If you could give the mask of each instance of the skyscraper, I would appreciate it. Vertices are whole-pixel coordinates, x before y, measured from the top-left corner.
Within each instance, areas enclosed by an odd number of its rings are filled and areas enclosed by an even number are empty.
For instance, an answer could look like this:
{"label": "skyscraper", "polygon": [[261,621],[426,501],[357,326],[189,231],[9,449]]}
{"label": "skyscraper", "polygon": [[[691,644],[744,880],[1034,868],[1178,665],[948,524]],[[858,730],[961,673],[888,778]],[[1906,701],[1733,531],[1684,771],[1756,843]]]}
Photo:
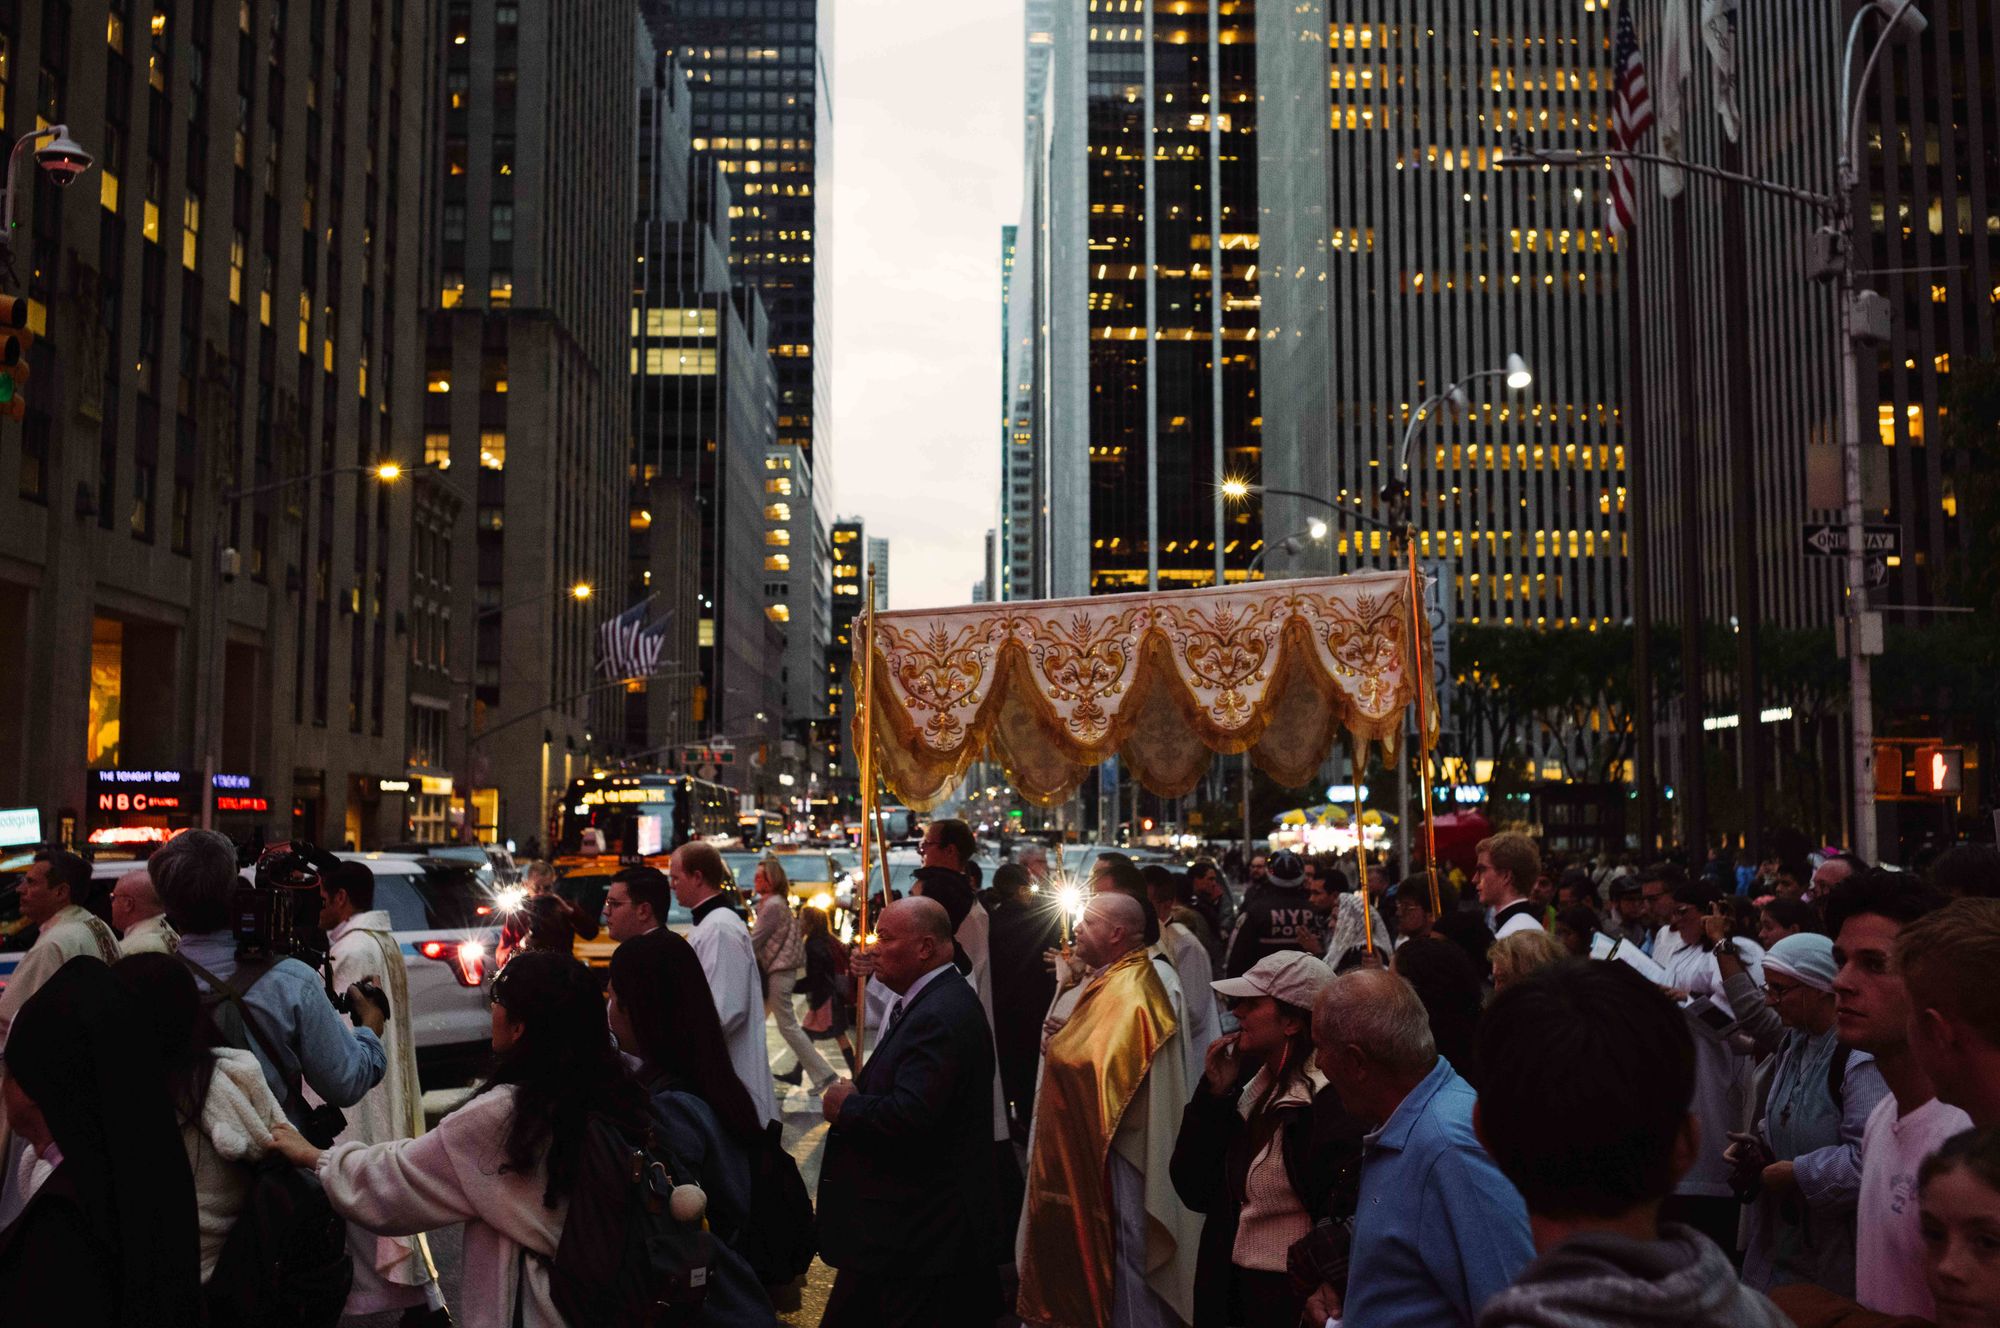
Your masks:
{"label": "skyscraper", "polygon": [[[828,592],[829,528],[833,520],[832,442],[830,434],[830,367],[825,350],[829,321],[822,187],[831,175],[831,105],[828,72],[832,35],[832,0],[640,0],[650,30],[661,48],[674,54],[689,81],[695,149],[711,154],[734,194],[730,265],[736,283],[758,292],[771,323],[770,349],[778,397],[777,444],[798,447],[814,483],[802,514],[810,534],[790,547],[793,597],[818,604]],[[785,625],[788,638],[806,634],[798,649],[811,652],[814,675],[824,670],[826,620],[816,615],[797,626]],[[821,692],[809,714],[787,713],[795,727],[824,716],[826,698]]]}
{"label": "skyscraper", "polygon": [[[1602,180],[1499,168],[1500,153],[1516,135],[1543,147],[1600,147],[1608,137],[1609,5],[1446,7],[1392,0],[1333,7],[1326,0],[1259,6],[1264,480],[1275,488],[1367,504],[1399,470],[1398,446],[1418,404],[1467,374],[1503,368],[1510,353],[1522,353],[1536,376],[1529,390],[1513,393],[1496,377],[1470,384],[1464,420],[1447,408],[1417,425],[1409,457],[1420,554],[1444,581],[1453,618],[1478,624],[1591,627],[1624,618],[1624,439],[1620,417],[1622,325],[1615,240],[1605,233]],[[1269,556],[1271,575],[1340,571],[1397,560],[1394,542],[1297,498],[1269,497],[1264,532],[1273,542],[1323,516],[1334,526],[1328,544]]]}
{"label": "skyscraper", "polygon": [[[570,5],[544,0],[483,6],[452,0],[438,8],[439,114],[437,268],[441,278],[426,343],[425,458],[472,500],[473,537],[458,540],[460,584],[473,589],[476,609],[453,622],[470,659],[476,710],[468,760],[476,788],[496,788],[499,832],[520,838],[544,832],[551,796],[590,763],[592,748],[615,723],[616,701],[596,686],[595,628],[605,614],[621,609],[629,398],[625,389],[635,131],[632,73],[637,14],[630,4]],[[592,588],[589,601],[571,597],[578,583]],[[506,724],[506,740],[482,738]]]}
{"label": "skyscraper", "polygon": [[1254,516],[1222,507],[1224,476],[1258,477],[1262,421],[1258,398],[1255,39],[1249,7],[1227,0],[1190,0],[1167,11],[1126,0],[1093,0],[1029,14],[1028,186],[1009,309],[1022,311],[1009,330],[1009,355],[1024,355],[1025,373],[1009,373],[1017,394],[1007,464],[1029,466],[1035,495],[1026,525],[1014,521],[1013,493],[1008,494],[1010,565],[1027,545],[1029,594],[1059,594],[1212,584],[1230,567],[1239,577],[1255,552]]}
{"label": "skyscraper", "polygon": [[379,844],[404,833],[402,781],[411,747],[408,683],[412,501],[407,476],[384,484],[368,468],[418,457],[425,199],[422,135],[396,132],[427,113],[427,9],[414,5],[352,21],[346,3],[130,6],[78,1],[0,7],[0,117],[11,136],[63,122],[96,164],[66,191],[54,188],[23,152],[9,287],[24,298],[32,346],[20,420],[0,424],[0,684],[0,803],[37,809],[42,839],[80,843],[93,834],[137,842],[198,821],[211,798],[223,831]]}
{"label": "skyscraper", "polygon": [[[1845,523],[1837,287],[1812,280],[1804,258],[1819,217],[1799,203],[1690,176],[1681,201],[1665,201],[1649,168],[1641,173],[1632,287],[1647,332],[1633,341],[1633,452],[1648,461],[1639,479],[1655,515],[1641,550],[1653,615],[1663,623],[1737,627],[1735,644],[1812,628],[1829,651],[1844,606],[1845,560],[1808,554],[1804,538],[1809,523]],[[1858,284],[1887,298],[1891,314],[1887,343],[1859,348],[1859,400],[1865,521],[1897,526],[1903,549],[1875,567],[1874,603],[1929,608],[1947,598],[1940,574],[1963,543],[1957,486],[1971,461],[1949,445],[1952,384],[1995,354],[1995,291],[2000,288],[2000,114],[1992,97],[1993,7],[1963,0],[1922,0],[1929,27],[1915,42],[1892,42],[1859,107],[1860,185],[1852,202]],[[1697,71],[1685,87],[1685,155],[1821,194],[1836,193],[1842,60],[1849,21],[1864,5],[1742,6],[1737,19],[1741,148],[1724,133],[1698,32],[1691,36]],[[1762,718],[1801,700],[1763,655],[1749,658],[1702,655],[1700,707],[1662,706],[1660,777],[1682,790],[1675,807],[1688,805],[1689,745],[1735,758],[1701,762],[1750,796],[1714,788],[1706,798],[1709,828],[1762,832],[1777,816],[1744,827],[1757,788],[1788,788],[1794,809],[1819,807],[1818,828],[1852,842],[1852,760],[1838,724]],[[1885,856],[1893,858],[1897,822],[1932,829],[1937,809],[1879,805]],[[1657,84],[1664,11],[1639,24]],[[1877,693],[1881,733],[1895,730],[1898,698]],[[1934,737],[1953,723],[1949,713],[1926,713],[1914,729]],[[1865,18],[1855,74],[1881,27],[1880,13]],[[1951,621],[1889,610],[1891,628]],[[1753,703],[1738,699],[1753,672],[1759,693]],[[1722,716],[1722,727],[1683,727]]]}
{"label": "skyscraper", "polygon": [[[717,736],[757,736],[782,703],[786,639],[766,587],[789,576],[794,561],[789,530],[775,538],[764,517],[771,504],[790,504],[794,472],[773,465],[777,408],[762,298],[730,281],[732,188],[713,157],[692,147],[690,92],[676,58],[664,52],[647,56],[640,82],[640,204],[631,269],[630,356],[633,450],[630,466],[628,599],[656,596],[654,613],[668,622],[670,668],[626,698],[625,748],[649,764],[672,768],[674,745]],[[749,762],[723,767],[724,781],[742,785],[754,776]]]}

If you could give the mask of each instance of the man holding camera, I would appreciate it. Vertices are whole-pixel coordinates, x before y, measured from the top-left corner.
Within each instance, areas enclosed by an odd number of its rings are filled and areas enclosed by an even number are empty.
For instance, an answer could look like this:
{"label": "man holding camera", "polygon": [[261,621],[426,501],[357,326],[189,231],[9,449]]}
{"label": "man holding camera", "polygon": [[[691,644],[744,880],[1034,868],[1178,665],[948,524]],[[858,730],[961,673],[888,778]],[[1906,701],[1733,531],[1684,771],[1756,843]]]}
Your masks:
{"label": "man holding camera", "polygon": [[300,1085],[310,1086],[319,1099],[335,1107],[353,1106],[384,1077],[387,1057],[380,1036],[389,1014],[357,985],[346,989],[358,1028],[332,1006],[318,972],[293,957],[239,960],[234,923],[236,891],[245,884],[238,875],[234,848],[226,837],[210,830],[190,829],[176,836],[149,858],[148,867],[171,924],[182,936],[178,956],[189,965],[206,1001],[219,995],[218,1022],[227,1029],[235,1022],[222,1017],[221,1004],[234,1005],[243,1019],[241,1045],[258,1058],[267,1081],[294,1125],[315,1142],[331,1143],[331,1132],[313,1124]]}
{"label": "man holding camera", "polygon": [[[380,1143],[412,1138],[423,1132],[424,1117],[409,1005],[407,971],[388,911],[375,909],[375,878],[367,864],[343,861],[326,872],[320,882],[319,926],[328,936],[330,978],[336,990],[373,987],[387,994],[391,1015],[381,1031],[387,1065],[382,1081],[353,1106],[335,1142]],[[424,1236],[380,1236],[350,1221],[347,1242],[356,1270],[343,1314],[356,1315],[403,1309],[405,1324],[450,1323]]]}

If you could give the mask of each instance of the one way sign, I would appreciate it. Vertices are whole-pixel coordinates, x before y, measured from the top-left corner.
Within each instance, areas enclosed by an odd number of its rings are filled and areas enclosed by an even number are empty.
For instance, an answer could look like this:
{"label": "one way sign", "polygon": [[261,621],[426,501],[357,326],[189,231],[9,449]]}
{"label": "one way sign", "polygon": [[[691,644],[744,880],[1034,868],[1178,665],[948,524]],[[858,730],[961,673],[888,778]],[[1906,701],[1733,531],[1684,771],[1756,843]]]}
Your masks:
{"label": "one way sign", "polygon": [[[1844,523],[1808,523],[1803,528],[1805,551],[1808,555],[1835,557],[1845,557],[1848,550],[1847,528]],[[1863,527],[1863,553],[1876,556],[1900,556],[1902,551],[1902,528],[1893,524],[1868,524]]]}

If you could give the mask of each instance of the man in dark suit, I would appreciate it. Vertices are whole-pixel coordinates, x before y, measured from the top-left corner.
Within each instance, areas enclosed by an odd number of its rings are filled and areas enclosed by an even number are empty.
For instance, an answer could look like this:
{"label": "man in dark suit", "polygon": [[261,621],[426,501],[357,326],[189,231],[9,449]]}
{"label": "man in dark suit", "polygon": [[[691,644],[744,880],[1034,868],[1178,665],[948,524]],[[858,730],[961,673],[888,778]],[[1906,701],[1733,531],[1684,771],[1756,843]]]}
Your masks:
{"label": "man in dark suit", "polygon": [[822,1097],[822,1111],[830,1124],[817,1197],[822,1258],[839,1271],[822,1322],[824,1328],[926,1328],[933,1325],[990,1325],[997,1316],[998,1291],[994,1252],[998,1219],[991,1136],[994,1046],[978,996],[953,966],[953,929],[945,910],[933,900],[917,897],[894,902],[882,912],[872,953],[874,977],[898,996],[857,1080],[833,1084]]}

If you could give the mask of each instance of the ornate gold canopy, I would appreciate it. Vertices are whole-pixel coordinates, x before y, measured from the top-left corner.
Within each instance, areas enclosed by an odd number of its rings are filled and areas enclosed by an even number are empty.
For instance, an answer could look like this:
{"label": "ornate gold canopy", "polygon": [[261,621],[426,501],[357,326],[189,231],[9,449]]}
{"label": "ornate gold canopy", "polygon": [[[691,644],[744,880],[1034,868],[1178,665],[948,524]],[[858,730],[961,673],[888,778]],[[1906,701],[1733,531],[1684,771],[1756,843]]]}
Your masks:
{"label": "ornate gold canopy", "polygon": [[[1400,571],[1258,583],[1237,587],[884,613],[875,619],[872,699],[875,764],[888,788],[914,809],[927,809],[950,792],[981,755],[1001,762],[1019,793],[1043,806],[1066,799],[1098,763],[1119,754],[1146,788],[1163,797],[1180,797],[1194,789],[1214,753],[1250,752],[1259,766],[1287,787],[1310,781],[1343,727],[1359,745],[1378,740],[1393,751],[1416,686],[1409,658],[1411,578]],[[865,729],[857,713],[856,745]]]}

